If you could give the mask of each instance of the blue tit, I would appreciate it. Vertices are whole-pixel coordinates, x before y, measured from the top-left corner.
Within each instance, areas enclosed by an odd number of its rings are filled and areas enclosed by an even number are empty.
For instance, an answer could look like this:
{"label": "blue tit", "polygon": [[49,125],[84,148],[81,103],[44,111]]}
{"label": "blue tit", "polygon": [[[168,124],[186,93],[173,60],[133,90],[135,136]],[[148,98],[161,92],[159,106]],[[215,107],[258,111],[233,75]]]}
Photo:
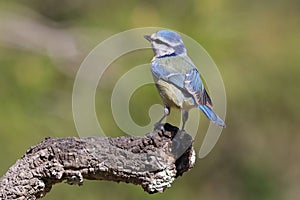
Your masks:
{"label": "blue tit", "polygon": [[151,62],[151,69],[155,84],[163,101],[164,107],[164,114],[157,124],[161,123],[165,117],[169,115],[172,107],[182,110],[182,130],[184,130],[185,124],[188,119],[188,111],[195,107],[199,108],[207,117],[210,120],[214,123],[222,127],[226,127],[224,121],[216,114],[212,110],[213,106],[212,102],[204,86],[199,74],[198,70],[188,56],[186,49],[180,35],[173,31],[167,30],[160,30],[150,35],[144,36],[151,44],[154,53],[154,57]]}

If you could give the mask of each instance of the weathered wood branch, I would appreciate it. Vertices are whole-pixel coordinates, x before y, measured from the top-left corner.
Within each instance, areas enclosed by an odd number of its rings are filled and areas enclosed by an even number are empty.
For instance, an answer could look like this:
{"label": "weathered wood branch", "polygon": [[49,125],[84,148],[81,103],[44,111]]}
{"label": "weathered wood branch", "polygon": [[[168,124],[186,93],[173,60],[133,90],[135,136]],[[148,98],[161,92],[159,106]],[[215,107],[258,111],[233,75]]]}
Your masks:
{"label": "weathered wood branch", "polygon": [[39,144],[28,149],[24,156],[15,163],[0,180],[0,199],[33,199],[42,198],[46,193],[50,191],[53,184],[66,180],[66,183],[82,185],[83,179],[96,180],[107,180],[137,184],[142,186],[144,190],[150,193],[163,192],[179,176],[193,167],[195,160],[195,153],[192,145],[193,141],[192,137],[183,131],[178,131],[178,127],[174,127],[169,124],[164,124],[164,130],[156,130],[144,136],[123,136],[115,138],[103,137],[94,137],[78,138],[74,137],[64,138],[47,138]]}

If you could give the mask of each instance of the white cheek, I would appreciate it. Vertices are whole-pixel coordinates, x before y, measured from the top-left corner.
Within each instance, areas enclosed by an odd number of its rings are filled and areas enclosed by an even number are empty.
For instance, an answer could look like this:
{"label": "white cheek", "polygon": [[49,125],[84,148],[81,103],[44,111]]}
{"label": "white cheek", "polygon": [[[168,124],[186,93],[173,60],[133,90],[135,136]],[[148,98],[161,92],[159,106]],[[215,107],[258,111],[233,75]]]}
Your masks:
{"label": "white cheek", "polygon": [[154,43],[153,46],[156,52],[161,55],[170,54],[174,53],[174,50],[171,48],[165,45],[161,44]]}

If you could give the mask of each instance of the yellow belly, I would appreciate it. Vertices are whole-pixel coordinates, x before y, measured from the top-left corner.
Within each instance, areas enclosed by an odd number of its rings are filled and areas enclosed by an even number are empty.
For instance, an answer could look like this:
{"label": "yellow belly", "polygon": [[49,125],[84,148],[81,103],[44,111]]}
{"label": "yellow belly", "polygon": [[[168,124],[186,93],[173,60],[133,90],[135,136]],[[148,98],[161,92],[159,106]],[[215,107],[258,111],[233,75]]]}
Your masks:
{"label": "yellow belly", "polygon": [[177,87],[172,84],[169,83],[162,80],[158,80],[156,83],[157,88],[164,103],[166,105],[170,107],[176,107],[176,108],[188,110],[194,107],[196,107],[196,105],[193,97],[187,93],[185,95],[184,92]]}

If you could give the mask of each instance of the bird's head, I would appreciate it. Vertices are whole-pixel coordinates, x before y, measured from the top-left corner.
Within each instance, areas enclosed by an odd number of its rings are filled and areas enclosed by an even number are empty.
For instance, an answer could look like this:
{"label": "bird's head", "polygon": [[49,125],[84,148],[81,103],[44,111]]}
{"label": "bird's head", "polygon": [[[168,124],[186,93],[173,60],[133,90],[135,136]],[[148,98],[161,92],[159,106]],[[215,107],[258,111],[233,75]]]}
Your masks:
{"label": "bird's head", "polygon": [[169,30],[160,30],[150,35],[145,35],[144,37],[150,42],[156,58],[157,57],[173,56],[180,55],[186,55],[186,49],[180,35],[177,33],[173,31]]}

